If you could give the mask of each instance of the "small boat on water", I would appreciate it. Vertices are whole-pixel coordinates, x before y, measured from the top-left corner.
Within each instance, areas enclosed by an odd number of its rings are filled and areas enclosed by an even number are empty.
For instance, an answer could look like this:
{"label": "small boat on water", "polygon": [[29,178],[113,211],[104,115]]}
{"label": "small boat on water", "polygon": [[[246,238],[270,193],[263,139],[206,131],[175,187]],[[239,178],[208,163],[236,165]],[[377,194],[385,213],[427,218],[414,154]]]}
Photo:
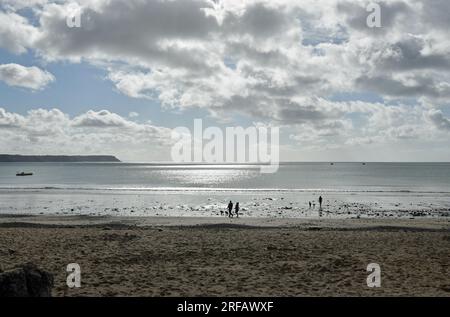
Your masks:
{"label": "small boat on water", "polygon": [[34,173],[30,173],[20,172],[21,173],[18,172],[17,171],[16,176],[32,176],[33,174]]}

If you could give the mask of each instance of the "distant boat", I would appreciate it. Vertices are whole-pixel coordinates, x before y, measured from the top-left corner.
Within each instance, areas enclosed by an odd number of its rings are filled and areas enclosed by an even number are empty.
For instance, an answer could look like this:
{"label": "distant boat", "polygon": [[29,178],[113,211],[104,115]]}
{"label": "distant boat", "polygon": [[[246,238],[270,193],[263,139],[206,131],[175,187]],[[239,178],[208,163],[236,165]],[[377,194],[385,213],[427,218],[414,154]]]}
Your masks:
{"label": "distant boat", "polygon": [[334,165],[334,163],[330,163],[330,165]]}
{"label": "distant boat", "polygon": [[366,163],[362,163],[362,165],[366,165]]}
{"label": "distant boat", "polygon": [[30,173],[20,172],[21,173],[16,173],[16,176],[32,176],[33,174],[34,173]]}

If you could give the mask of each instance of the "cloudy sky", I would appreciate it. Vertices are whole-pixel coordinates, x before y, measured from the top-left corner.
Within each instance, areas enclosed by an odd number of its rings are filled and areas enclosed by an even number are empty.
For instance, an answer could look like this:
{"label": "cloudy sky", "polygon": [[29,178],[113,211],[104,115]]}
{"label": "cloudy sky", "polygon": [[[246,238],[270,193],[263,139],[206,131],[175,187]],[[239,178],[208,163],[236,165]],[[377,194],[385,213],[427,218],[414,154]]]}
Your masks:
{"label": "cloudy sky", "polygon": [[[91,0],[65,1],[33,0],[0,0],[0,152],[28,154],[113,154],[126,161],[170,160],[171,129],[181,126],[192,128],[194,118],[204,118],[205,125],[224,127],[263,124],[281,127],[281,159],[285,161],[450,161],[450,0],[389,0],[377,1],[381,6],[381,28],[369,28],[366,22],[368,1],[328,0]],[[81,28],[69,28],[65,19],[73,14],[75,7],[81,11]]]}

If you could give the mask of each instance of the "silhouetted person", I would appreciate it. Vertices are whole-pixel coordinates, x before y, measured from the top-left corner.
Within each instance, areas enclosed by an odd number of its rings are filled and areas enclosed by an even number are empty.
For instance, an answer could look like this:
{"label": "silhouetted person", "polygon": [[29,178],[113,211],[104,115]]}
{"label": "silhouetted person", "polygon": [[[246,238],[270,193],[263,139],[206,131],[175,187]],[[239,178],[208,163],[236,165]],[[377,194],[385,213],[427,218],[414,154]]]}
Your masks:
{"label": "silhouetted person", "polygon": [[231,200],[228,205],[228,216],[231,217],[232,217],[232,214],[233,204]]}
{"label": "silhouetted person", "polygon": [[237,219],[239,217],[239,213],[240,207],[239,208],[239,203],[238,201],[235,205],[235,212]]}
{"label": "silhouetted person", "polygon": [[309,209],[311,209],[312,205],[311,201],[309,201]]}
{"label": "silhouetted person", "polygon": [[319,198],[320,211],[322,209],[322,205],[323,199],[321,195]]}

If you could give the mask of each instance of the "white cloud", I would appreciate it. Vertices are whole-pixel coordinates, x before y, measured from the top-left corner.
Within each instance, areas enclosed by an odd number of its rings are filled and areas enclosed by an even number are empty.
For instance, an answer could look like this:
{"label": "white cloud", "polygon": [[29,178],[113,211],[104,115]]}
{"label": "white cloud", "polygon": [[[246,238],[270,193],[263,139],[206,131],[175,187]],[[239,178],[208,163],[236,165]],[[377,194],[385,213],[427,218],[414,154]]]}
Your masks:
{"label": "white cloud", "polygon": [[14,10],[12,11],[19,10],[25,8],[32,8],[36,6],[41,6],[49,2],[47,1],[49,0],[0,0],[0,7],[3,7],[8,10]]}
{"label": "white cloud", "polygon": [[439,129],[441,130],[450,131],[450,119],[444,116],[443,112],[442,111],[435,109],[431,109],[427,114],[428,119]]}
{"label": "white cloud", "polygon": [[54,76],[52,74],[37,67],[27,67],[17,64],[0,64],[0,80],[6,83],[7,85],[12,86],[27,88],[34,90],[40,90],[46,87],[47,85],[55,80]]}
{"label": "white cloud", "polygon": [[0,128],[7,128],[9,129],[14,128],[18,128],[22,126],[24,119],[23,117],[17,114],[13,113],[6,112],[3,108],[0,108]]}
{"label": "white cloud", "polygon": [[37,37],[38,31],[34,26],[32,26],[26,18],[16,13],[12,12],[2,12],[0,9],[0,47],[14,53],[24,53],[28,48],[32,46]]}
{"label": "white cloud", "polygon": [[9,112],[0,107],[0,147],[4,153],[58,154],[114,154],[125,160],[134,160],[149,161],[161,159],[167,160],[170,152],[171,138],[171,130],[149,124],[140,124],[122,117],[106,110],[96,111],[91,110],[73,118],[57,109],[48,110],[42,109],[31,110],[25,115]]}
{"label": "white cloud", "polygon": [[96,112],[94,111],[89,111],[82,115],[74,118],[72,125],[76,127],[87,127],[110,128],[108,127],[117,128],[124,128],[128,127],[133,123],[126,119],[114,113],[112,113],[107,110],[104,110]]}
{"label": "white cloud", "polygon": [[[216,115],[238,111],[249,116],[278,120],[285,113],[306,114],[305,120],[311,111],[299,109],[296,99],[318,96],[325,98],[343,91],[370,91],[388,99],[398,99],[427,97],[440,100],[449,98],[450,41],[441,12],[449,8],[446,1],[438,1],[431,6],[425,1],[381,0],[383,29],[371,29],[366,26],[368,0],[356,2],[344,0],[309,1],[236,1],[232,0],[112,1],[104,0],[79,1],[82,11],[82,28],[70,29],[65,24],[70,2],[50,3],[36,11],[40,19],[37,26],[28,25],[34,35],[28,43],[8,45],[20,51],[28,47],[33,48],[49,61],[56,60],[87,61],[97,65],[106,65],[110,78],[121,92],[131,97],[157,99],[166,107],[184,108],[201,107]],[[436,18],[440,23],[435,28],[429,23]]]}

